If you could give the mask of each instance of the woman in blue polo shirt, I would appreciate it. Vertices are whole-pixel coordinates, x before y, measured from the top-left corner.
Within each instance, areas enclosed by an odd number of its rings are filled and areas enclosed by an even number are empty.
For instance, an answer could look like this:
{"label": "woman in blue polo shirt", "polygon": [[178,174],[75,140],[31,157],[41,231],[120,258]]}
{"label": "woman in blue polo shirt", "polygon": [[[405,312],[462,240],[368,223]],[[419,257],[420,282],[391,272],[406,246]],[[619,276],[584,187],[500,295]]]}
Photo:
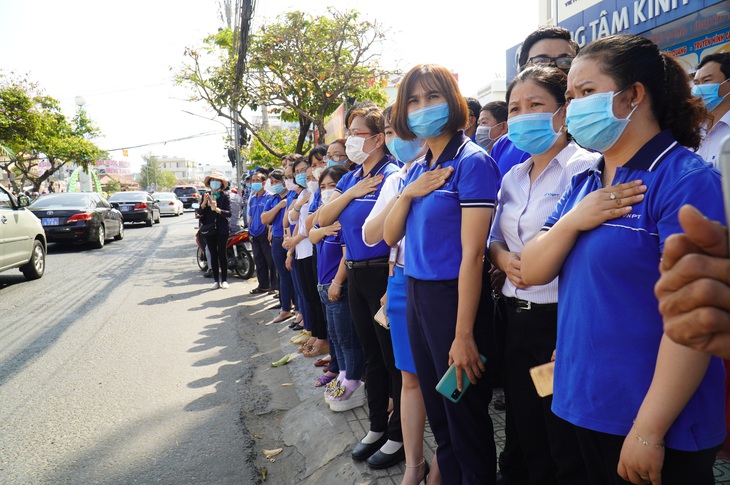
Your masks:
{"label": "woman in blue polo shirt", "polygon": [[[395,365],[390,333],[373,320],[380,307],[380,299],[387,288],[389,246],[383,242],[373,247],[366,246],[362,239],[362,226],[378,197],[383,180],[398,170],[386,154],[383,113],[377,105],[370,104],[352,109],[349,116],[349,134],[346,144],[347,158],[359,166],[340,180],[329,203],[320,208],[319,225],[326,226],[339,220],[345,241],[349,307],[365,355],[370,431],[353,449],[352,458],[359,461],[364,460],[373,468],[387,468],[404,460],[400,414],[401,375]],[[389,396],[393,399],[394,408],[389,420],[388,415]]]}
{"label": "woman in blue polo shirt", "polygon": [[643,36],[617,35],[594,41],[579,52],[568,76],[567,128],[579,144],[603,153],[603,158],[593,168],[574,177],[542,232],[526,245],[522,254],[522,279],[527,285],[544,284],[559,276],[558,330],[553,405],[554,414],[574,424],[591,482],[595,484],[614,483],[712,484],[715,453],[724,438],[724,372],[720,360],[674,343],[664,333],[653,288],[658,279],[664,242],[669,235],[682,232],[677,214],[680,207],[689,202],[717,221],[724,219],[720,175],[686,147],[697,148],[706,111],[698,98],[692,98],[686,74],[678,63]]}
{"label": "woman in blue polo shirt", "polygon": [[281,246],[284,239],[283,217],[286,211],[287,199],[287,191],[284,181],[284,171],[278,168],[269,173],[270,189],[273,194],[267,201],[261,215],[261,222],[271,227],[272,238],[271,243],[271,254],[279,277],[279,299],[282,306],[278,316],[272,322],[278,323],[286,320],[292,316],[292,306],[294,294],[294,289],[291,275],[285,266],[287,250]]}
{"label": "woman in blue polo shirt", "polygon": [[507,89],[509,136],[516,148],[531,154],[527,161],[515,165],[503,176],[498,207],[490,239],[489,253],[491,261],[508,276],[500,290],[506,301],[506,345],[504,349],[504,366],[507,413],[514,419],[517,439],[524,457],[529,483],[543,485],[563,483],[581,484],[588,482],[574,430],[570,424],[555,416],[550,408],[551,398],[538,396],[530,375],[530,368],[550,362],[557,336],[558,279],[545,285],[527,286],[521,280],[521,252],[524,244],[537,234],[554,210],[561,195],[573,176],[590,168],[600,157],[569,141],[565,128],[565,92],[567,88],[567,77],[560,69],[536,65],[519,72]]}
{"label": "woman in blue polo shirt", "polygon": [[[383,237],[388,244],[394,244],[406,235],[405,273],[408,278],[406,313],[411,349],[430,424],[438,445],[437,460],[443,483],[494,483],[496,472],[496,451],[493,439],[493,426],[487,410],[491,397],[491,387],[480,355],[487,355],[491,337],[491,325],[476,318],[481,293],[485,248],[496,197],[499,172],[495,163],[485,151],[466,137],[461,130],[467,123],[468,109],[454,76],[442,66],[427,64],[412,68],[401,81],[393,111],[392,124],[397,135],[404,140],[424,138],[430,147],[424,159],[416,161],[408,173],[405,187],[386,219]],[[465,392],[458,403],[452,403],[434,389],[451,364],[455,366],[459,391],[463,388],[463,379],[468,378],[474,385]]]}
{"label": "woman in blue polo shirt", "polygon": [[258,286],[249,292],[255,294],[272,292],[278,283],[274,263],[271,254],[271,247],[268,238],[268,228],[260,219],[269,196],[263,187],[266,180],[266,175],[258,171],[252,177],[252,195],[249,200],[248,213],[249,221],[249,232],[251,239],[258,282]]}

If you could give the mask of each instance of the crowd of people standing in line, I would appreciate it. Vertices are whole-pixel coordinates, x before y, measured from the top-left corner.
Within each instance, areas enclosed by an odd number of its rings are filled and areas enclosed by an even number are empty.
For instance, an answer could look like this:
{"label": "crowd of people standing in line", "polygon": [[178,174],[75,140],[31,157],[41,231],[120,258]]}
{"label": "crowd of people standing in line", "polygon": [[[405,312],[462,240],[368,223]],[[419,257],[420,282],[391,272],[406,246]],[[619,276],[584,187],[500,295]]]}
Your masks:
{"label": "crowd of people standing in line", "polygon": [[[406,461],[403,483],[619,484],[623,483],[712,484],[714,459],[727,434],[724,362],[687,344],[730,357],[720,325],[730,326],[727,272],[709,270],[706,261],[727,268],[727,232],[706,220],[725,221],[717,160],[721,141],[730,131],[730,53],[705,56],[691,80],[681,66],[645,37],[614,35],[579,48],[565,28],[547,27],[534,32],[524,40],[519,60],[521,70],[509,84],[505,100],[482,105],[461,95],[455,78],[441,65],[417,65],[402,78],[394,104],[386,109],[368,101],[357,104],[346,115],[347,137],[313,149],[308,156],[284,156],[280,170],[257,170],[245,184],[251,195],[245,200],[259,283],[251,294],[274,294],[282,308],[274,320],[300,332],[291,341],[325,370],[315,383],[334,412],[368,404],[370,430],[353,448],[352,457],[378,470]],[[489,408],[493,386],[504,386],[506,402],[506,446],[497,461]],[[530,376],[530,368],[554,362],[554,396],[539,397]],[[228,202],[210,182],[215,195],[203,204],[206,217],[225,217]],[[423,431],[427,417],[438,449],[430,466],[423,457]],[[436,385],[453,366],[458,392],[442,396]],[[714,291],[698,297],[697,280]],[[216,284],[225,285],[225,266]]]}

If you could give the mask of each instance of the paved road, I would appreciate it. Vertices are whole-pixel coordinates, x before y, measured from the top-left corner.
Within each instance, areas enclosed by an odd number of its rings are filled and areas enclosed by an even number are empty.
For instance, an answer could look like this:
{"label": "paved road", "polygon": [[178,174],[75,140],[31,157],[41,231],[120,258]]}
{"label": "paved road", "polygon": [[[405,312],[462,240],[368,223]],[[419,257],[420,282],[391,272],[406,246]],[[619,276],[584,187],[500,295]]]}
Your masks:
{"label": "paved road", "polygon": [[202,277],[194,262],[194,216],[189,212],[180,217],[165,218],[155,227],[127,226],[125,240],[110,242],[101,250],[50,246],[45,277],[28,283],[14,270],[0,274],[0,483],[252,483],[255,479],[249,456],[250,440],[241,419],[240,388],[251,373],[246,343],[242,344],[235,325],[237,301],[252,283],[234,279],[229,290],[207,291],[210,280]]}

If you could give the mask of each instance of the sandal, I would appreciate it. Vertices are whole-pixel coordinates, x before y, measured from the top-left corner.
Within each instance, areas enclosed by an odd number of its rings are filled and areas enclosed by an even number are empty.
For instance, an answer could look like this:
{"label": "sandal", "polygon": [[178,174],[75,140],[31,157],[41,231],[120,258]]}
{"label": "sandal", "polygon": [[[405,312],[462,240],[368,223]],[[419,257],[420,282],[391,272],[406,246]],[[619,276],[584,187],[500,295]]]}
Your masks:
{"label": "sandal", "polygon": [[325,373],[329,372],[330,363],[326,363],[322,368],[323,372]]}
{"label": "sandal", "polygon": [[314,357],[316,356],[329,354],[330,351],[329,346],[326,345],[319,348],[315,348],[314,346],[309,350],[308,351],[304,351],[303,354],[306,357]]}
{"label": "sandal", "polygon": [[324,374],[317,379],[315,383],[315,387],[321,387],[325,386],[338,376],[335,374],[330,375]]}
{"label": "sandal", "polygon": [[313,347],[310,345],[306,343],[304,343],[298,347],[298,352],[305,354],[306,353],[312,350]]}
{"label": "sandal", "polygon": [[269,292],[269,289],[255,288],[250,291],[250,294],[258,294],[265,293]]}
{"label": "sandal", "polygon": [[277,294],[277,291],[275,290],[266,290],[269,295],[273,295]]}
{"label": "sandal", "polygon": [[273,320],[273,323],[279,323],[284,321],[292,317],[293,315],[289,312],[280,312],[278,316]]}
{"label": "sandal", "polygon": [[317,359],[314,364],[315,367],[323,367],[326,363],[330,362],[331,358],[332,357],[328,356],[323,358]]}

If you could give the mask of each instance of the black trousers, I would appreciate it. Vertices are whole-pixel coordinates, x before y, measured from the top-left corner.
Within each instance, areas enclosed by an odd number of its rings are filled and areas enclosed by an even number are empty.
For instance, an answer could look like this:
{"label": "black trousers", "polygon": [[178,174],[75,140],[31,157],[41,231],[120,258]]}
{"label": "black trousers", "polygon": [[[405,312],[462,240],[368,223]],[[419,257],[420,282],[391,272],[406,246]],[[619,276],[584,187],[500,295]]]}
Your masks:
{"label": "black trousers", "polygon": [[268,234],[265,230],[262,234],[255,236],[251,239],[254,258],[258,282],[258,287],[264,289],[278,289],[278,282],[276,270],[273,260],[270,243],[268,240]]}
{"label": "black trousers", "polygon": [[[449,354],[455,335],[458,300],[458,280],[438,281],[417,280],[409,276],[407,290],[407,323],[412,352],[429,422],[438,446],[437,457],[443,485],[472,484],[494,484],[496,479],[496,451],[492,421],[487,410],[492,394],[488,371],[464,393],[458,403],[452,403],[434,389],[448,368]],[[476,319],[473,332],[476,345],[482,356],[488,354],[492,334],[491,329]]]}
{"label": "black trousers", "polygon": [[214,281],[220,282],[227,281],[228,266],[227,255],[227,249],[226,249],[228,237],[227,235],[214,234],[205,237],[207,247],[209,248],[211,259],[209,266],[212,270]]}
{"label": "black trousers", "polygon": [[[626,437],[602,433],[584,428],[575,427],[577,437],[589,476],[588,485],[625,485],[630,483],[619,476],[617,470],[621,448]],[[711,485],[715,483],[713,467],[715,456],[720,446],[714,448],[692,452],[681,451],[665,448],[665,456],[661,476],[663,485]]]}
{"label": "black trousers", "polygon": [[556,343],[557,333],[557,305],[549,307],[534,307],[530,310],[520,309],[508,303],[507,310],[505,357],[505,394],[508,411],[513,419],[517,437],[527,469],[528,483],[535,485],[582,485],[589,482],[573,425],[556,416],[551,410],[552,396],[541,398],[537,393],[529,373],[530,368],[549,362]]}
{"label": "black trousers", "polygon": [[312,262],[312,257],[297,259],[297,269],[296,276],[299,280],[302,288],[304,298],[309,310],[308,315],[310,328],[313,336],[319,339],[327,339],[327,323],[322,304],[317,288],[317,277],[316,270]]}
{"label": "black trousers", "polygon": [[[376,432],[387,432],[388,439],[403,442],[400,416],[400,404],[402,381],[401,372],[396,368],[390,332],[374,321],[374,317],[380,307],[380,300],[387,288],[388,267],[368,267],[370,268],[347,269],[348,299],[352,319],[364,353],[366,369],[365,369],[370,426],[370,430]],[[388,419],[388,401],[392,396],[394,409],[390,419]]]}

